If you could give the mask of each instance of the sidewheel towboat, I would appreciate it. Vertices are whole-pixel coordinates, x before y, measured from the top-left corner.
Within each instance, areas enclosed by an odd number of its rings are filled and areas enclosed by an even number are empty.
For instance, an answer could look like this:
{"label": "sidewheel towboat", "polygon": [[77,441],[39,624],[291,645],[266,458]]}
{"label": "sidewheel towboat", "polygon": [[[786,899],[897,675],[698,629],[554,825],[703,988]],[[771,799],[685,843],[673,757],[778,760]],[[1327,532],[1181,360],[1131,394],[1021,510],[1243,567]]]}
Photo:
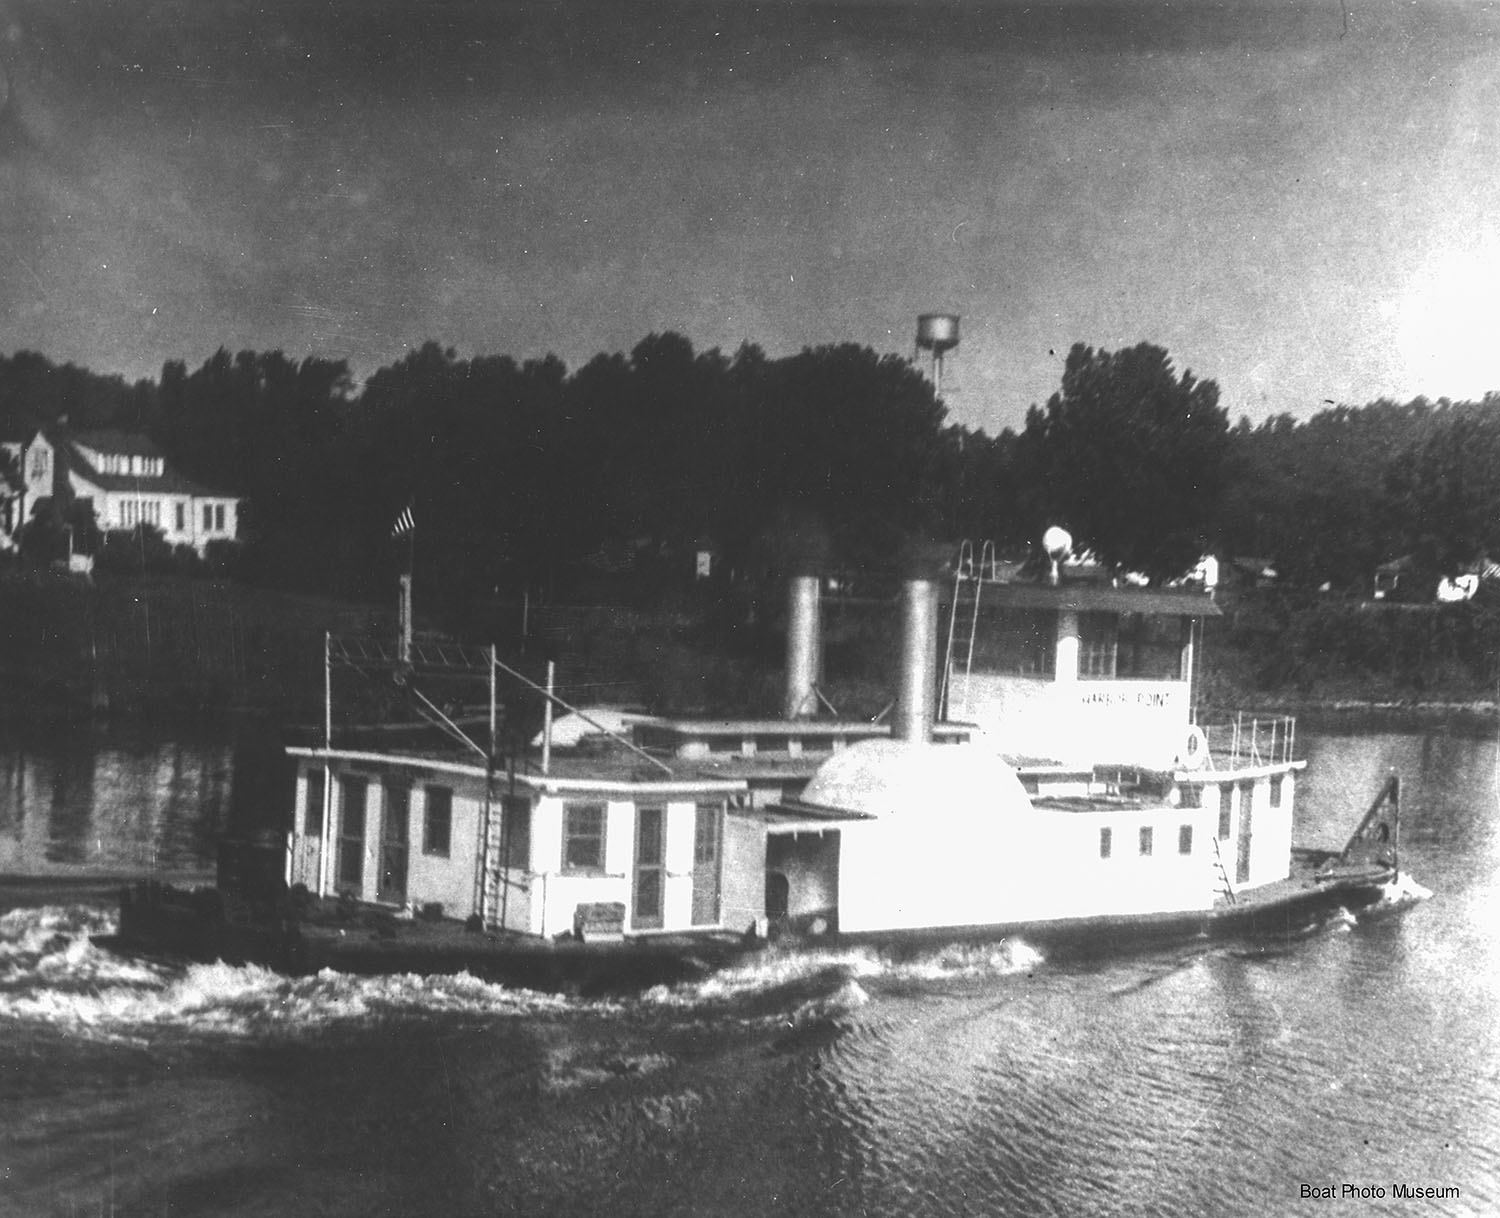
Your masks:
{"label": "sidewheel towboat", "polygon": [[[264,965],[289,972],[470,973],[512,985],[590,993],[632,990],[701,977],[763,949],[848,941],[891,949],[1018,937],[1033,945],[1097,954],[1170,939],[1295,934],[1342,908],[1353,915],[1421,893],[1399,870],[1399,781],[1387,780],[1342,851],[1294,847],[1295,729],[1289,717],[1197,720],[1190,697],[1202,621],[1219,612],[1208,590],[1121,588],[1062,562],[1036,580],[965,548],[945,576],[922,575],[902,582],[899,686],[891,723],[820,714],[822,580],[811,573],[790,578],[785,703],[780,717],[700,720],[576,707],[486,652],[400,640],[392,656],[372,644],[327,639],[330,701],[322,742],[288,749],[297,771],[291,829],[223,843],[217,887],[189,892],[146,883],[126,891],[114,947]],[[331,697],[335,668],[394,685],[456,748],[368,746],[333,739]],[[530,687],[579,726],[562,748],[545,728],[537,751],[501,762],[496,747],[494,687],[501,673]],[[491,693],[488,747],[416,687],[422,672],[487,676]]]}

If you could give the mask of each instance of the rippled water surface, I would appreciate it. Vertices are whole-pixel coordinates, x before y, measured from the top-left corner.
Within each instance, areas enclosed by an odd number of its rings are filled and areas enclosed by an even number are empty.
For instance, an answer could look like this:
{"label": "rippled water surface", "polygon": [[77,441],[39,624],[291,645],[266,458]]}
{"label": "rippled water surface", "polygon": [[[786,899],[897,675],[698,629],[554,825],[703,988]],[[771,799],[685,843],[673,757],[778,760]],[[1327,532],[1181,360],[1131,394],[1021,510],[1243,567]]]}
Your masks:
{"label": "rippled water surface", "polygon": [[[149,964],[110,957],[88,939],[112,924],[108,908],[65,900],[0,915],[0,1213],[52,1215],[719,1214],[726,1215],[1500,1213],[1500,891],[1494,742],[1438,734],[1306,737],[1311,769],[1299,792],[1299,839],[1338,845],[1393,765],[1406,777],[1403,868],[1434,893],[1354,919],[1340,915],[1298,941],[1155,952],[1083,967],[1049,962],[1022,943],[934,952],[896,965],[869,951],[771,957],[705,982],[619,1002],[578,1002],[452,978],[283,978],[257,969]],[[91,825],[135,825],[161,842],[161,780],[92,786],[107,805],[61,811],[74,842],[92,836],[109,858],[40,860],[40,870],[116,867],[130,834],[108,853]],[[1302,1185],[1385,1187],[1384,1201],[1303,1198]],[[1459,1190],[1445,1199],[1392,1199],[1396,1183]],[[14,802],[0,812],[0,842],[15,831]],[[203,818],[217,828],[223,813],[209,787]]]}

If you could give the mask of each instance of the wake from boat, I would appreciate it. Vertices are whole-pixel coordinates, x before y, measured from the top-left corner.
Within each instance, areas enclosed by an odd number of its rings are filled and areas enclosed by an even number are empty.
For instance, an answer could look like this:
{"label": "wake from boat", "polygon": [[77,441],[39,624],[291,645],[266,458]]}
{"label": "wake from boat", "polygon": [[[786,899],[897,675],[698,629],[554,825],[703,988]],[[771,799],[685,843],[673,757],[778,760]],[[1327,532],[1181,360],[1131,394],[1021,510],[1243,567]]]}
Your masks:
{"label": "wake from boat", "polygon": [[1019,939],[990,944],[958,944],[895,958],[871,948],[768,950],[699,982],[653,989],[633,998],[583,999],[501,986],[465,974],[356,976],[326,970],[312,977],[288,977],[255,965],[178,964],[120,956],[97,945],[93,939],[116,931],[114,915],[94,907],[49,906],[17,909],[0,916],[0,1020],[48,1026],[71,1035],[100,1039],[147,1039],[156,1031],[188,1032],[216,1037],[309,1037],[386,1020],[455,1017],[479,1019],[612,1014],[645,1009],[692,1017],[727,1016],[741,1021],[814,1022],[857,1009],[869,1001],[871,988],[1028,973],[1042,964],[1042,956]]}

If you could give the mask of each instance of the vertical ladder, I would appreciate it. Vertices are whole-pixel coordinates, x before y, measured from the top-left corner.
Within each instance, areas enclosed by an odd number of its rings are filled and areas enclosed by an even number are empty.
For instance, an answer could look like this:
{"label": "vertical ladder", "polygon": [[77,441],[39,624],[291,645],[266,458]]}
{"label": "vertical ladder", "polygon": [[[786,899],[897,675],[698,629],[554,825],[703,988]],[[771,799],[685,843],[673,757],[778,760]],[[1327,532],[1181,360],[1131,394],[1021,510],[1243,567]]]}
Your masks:
{"label": "vertical ladder", "polygon": [[1214,848],[1215,866],[1220,878],[1220,890],[1228,899],[1231,904],[1236,903],[1236,895],[1227,875],[1223,862],[1219,846],[1219,839],[1216,832],[1212,839]]}
{"label": "vertical ladder", "polygon": [[[957,655],[962,654],[964,689],[961,713],[967,717],[969,708],[970,680],[978,630],[978,623],[984,582],[996,580],[997,572],[994,542],[986,539],[982,544],[977,566],[974,560],[972,543],[965,541],[961,549],[959,563],[956,573],[949,633],[948,652],[944,670],[943,706],[945,717],[951,718],[949,701]],[[960,594],[965,580],[973,583],[973,596],[963,627],[959,627]]]}
{"label": "vertical ladder", "polygon": [[968,539],[961,541],[955,572],[940,694],[938,704],[940,716],[945,719],[950,719],[949,702],[954,663],[954,649],[960,608],[959,601],[964,580],[972,574],[974,568],[973,545]]}

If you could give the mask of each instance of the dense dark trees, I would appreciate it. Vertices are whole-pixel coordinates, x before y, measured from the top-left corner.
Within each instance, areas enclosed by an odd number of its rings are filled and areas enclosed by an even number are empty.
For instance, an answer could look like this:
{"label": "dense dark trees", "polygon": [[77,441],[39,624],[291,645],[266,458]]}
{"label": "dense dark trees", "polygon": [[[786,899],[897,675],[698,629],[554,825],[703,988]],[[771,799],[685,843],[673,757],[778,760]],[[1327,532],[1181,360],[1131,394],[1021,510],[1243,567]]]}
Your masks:
{"label": "dense dark trees", "polygon": [[1218,405],[1218,385],[1175,371],[1166,350],[1144,343],[1112,353],[1076,344],[1066,358],[1061,390],[1050,398],[1045,411],[1032,407],[1021,440],[1030,475],[1030,522],[1038,533],[1045,522],[1063,524],[1109,565],[1160,580],[1177,576],[1193,566],[1214,540],[1228,448],[1228,416]]}
{"label": "dense dark trees", "polygon": [[400,556],[389,527],[407,502],[416,505],[415,563],[424,588],[458,600],[555,585],[569,570],[686,566],[686,553],[708,543],[738,572],[779,568],[807,553],[844,566],[885,566],[914,542],[988,538],[1017,553],[1032,545],[1046,524],[1062,523],[1106,562],[1162,580],[1183,572],[1205,548],[1267,559],[1296,584],[1365,590],[1376,563],[1407,553],[1439,573],[1500,549],[1500,396],[1477,403],[1377,403],[1229,427],[1215,384],[1175,370],[1166,351],[1146,343],[1114,352],[1074,347],[1058,391],[1021,431],[994,435],[951,424],[931,386],[907,360],[843,343],[773,360],[753,345],[726,356],[669,333],[648,335],[628,353],[602,354],[571,372],[553,357],[521,363],[503,355],[468,358],[429,342],[355,386],[345,362],[222,349],[196,369],[168,362],[159,381],[130,384],[26,353],[0,358],[0,410],[74,428],[146,428],[188,478],[245,495],[240,569],[256,582],[337,593],[387,591]]}

